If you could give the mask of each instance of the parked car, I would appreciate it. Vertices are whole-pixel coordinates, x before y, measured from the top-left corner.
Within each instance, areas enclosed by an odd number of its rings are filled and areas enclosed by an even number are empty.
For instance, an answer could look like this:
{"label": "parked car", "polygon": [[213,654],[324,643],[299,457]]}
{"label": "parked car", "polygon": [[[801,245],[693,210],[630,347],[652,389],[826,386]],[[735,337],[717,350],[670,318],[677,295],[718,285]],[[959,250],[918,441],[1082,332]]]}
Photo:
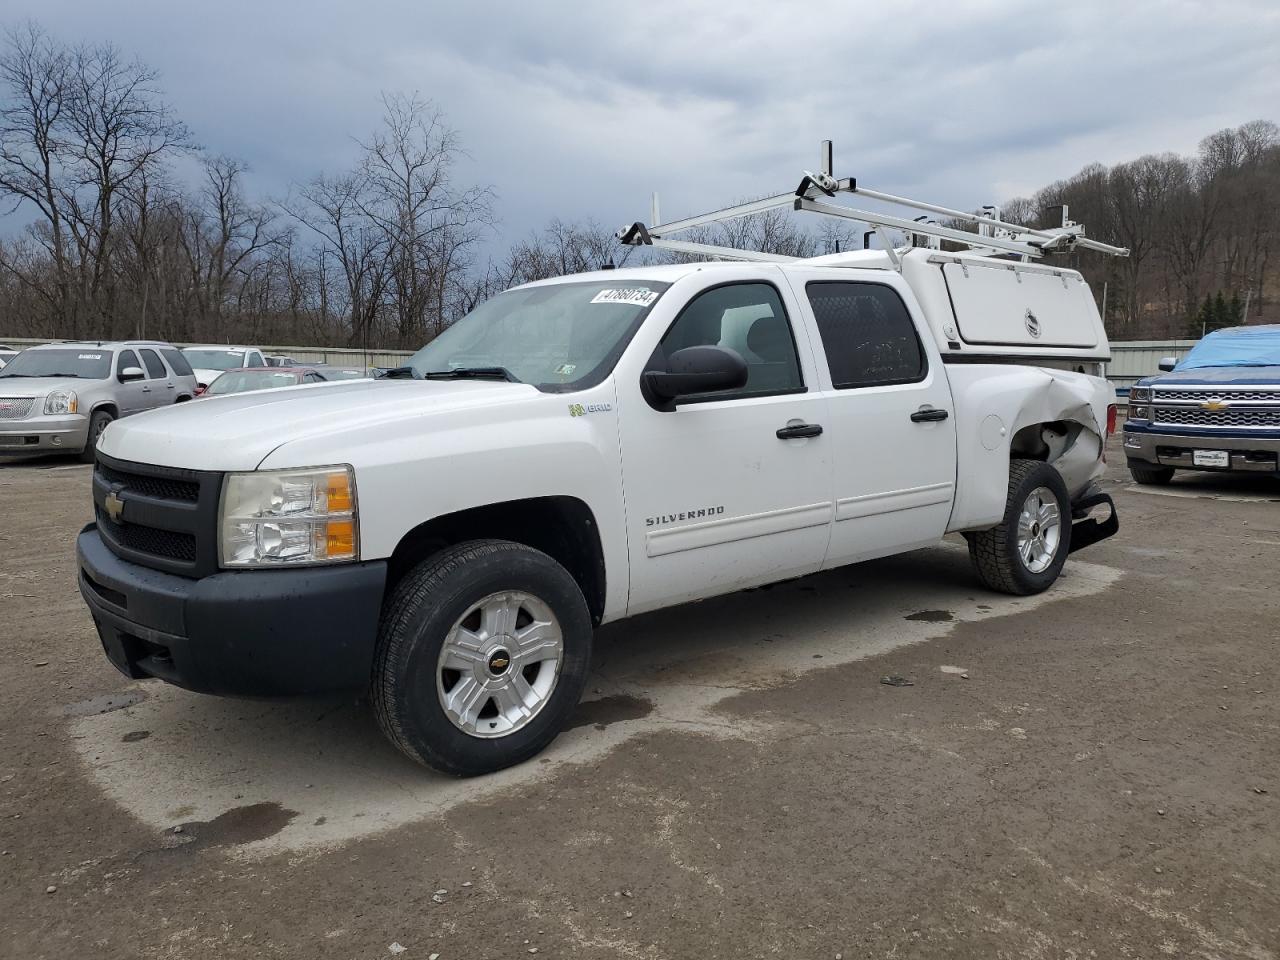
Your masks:
{"label": "parked car", "polygon": [[267,355],[265,358],[267,366],[274,367],[295,367],[301,365],[300,361],[288,356],[278,355]]}
{"label": "parked car", "polygon": [[1208,334],[1179,362],[1170,356],[1159,363],[1162,374],[1140,380],[1130,391],[1128,419],[1124,425],[1124,449],[1132,477],[1140,484],[1166,485],[1178,470],[1186,469],[1280,475],[1280,324],[1220,329]]}
{"label": "parked car", "polygon": [[207,389],[211,382],[224,371],[242,368],[268,367],[265,356],[259,348],[239,346],[203,345],[185,347],[182,351],[195,372],[197,380],[197,395]]}
{"label": "parked car", "polygon": [[365,368],[361,366],[321,364],[313,364],[313,368],[327,380],[350,380],[371,378],[371,373]]}
{"label": "parked car", "polygon": [[244,368],[226,371],[213,380],[201,397],[210,397],[304,384],[324,382],[328,378],[314,367],[294,367]]}
{"label": "parked car", "polygon": [[95,442],[112,421],[148,410],[189,400],[196,395],[196,378],[181,352],[167,343],[151,341],[57,343],[25,349],[0,371],[0,454],[26,454],[44,452],[78,452],[87,463],[93,460]]}

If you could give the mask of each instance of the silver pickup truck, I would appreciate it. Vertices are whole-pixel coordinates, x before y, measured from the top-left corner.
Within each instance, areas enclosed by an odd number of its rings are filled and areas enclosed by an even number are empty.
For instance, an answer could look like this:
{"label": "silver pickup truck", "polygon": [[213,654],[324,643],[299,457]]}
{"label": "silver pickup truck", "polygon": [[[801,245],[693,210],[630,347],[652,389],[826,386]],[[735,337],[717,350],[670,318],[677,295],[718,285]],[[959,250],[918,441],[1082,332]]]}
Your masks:
{"label": "silver pickup truck", "polygon": [[86,462],[92,462],[96,440],[112,421],[136,413],[189,400],[196,394],[196,377],[182,353],[168,343],[153,341],[126,341],[118,342],[66,342],[29,348],[11,359],[0,372],[0,454],[79,453]]}
{"label": "silver pickup truck", "polygon": [[1249,472],[1280,475],[1280,324],[1222,329],[1206,335],[1180,363],[1168,357],[1159,364],[1163,374],[1141,380],[1130,390],[1128,419],[1124,426],[1124,449],[1131,475],[1139,484],[1166,485],[1178,469]]}

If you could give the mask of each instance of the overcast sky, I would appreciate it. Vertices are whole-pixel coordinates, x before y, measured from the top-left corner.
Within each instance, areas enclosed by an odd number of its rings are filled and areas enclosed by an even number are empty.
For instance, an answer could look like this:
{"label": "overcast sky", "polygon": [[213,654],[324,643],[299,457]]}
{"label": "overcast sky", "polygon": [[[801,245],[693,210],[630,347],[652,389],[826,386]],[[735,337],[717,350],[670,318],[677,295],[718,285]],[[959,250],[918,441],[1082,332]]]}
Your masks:
{"label": "overcast sky", "polygon": [[291,184],[351,163],[356,138],[377,124],[379,91],[419,92],[439,105],[470,155],[458,171],[458,181],[491,184],[498,195],[499,247],[556,216],[615,224],[648,217],[650,191],[660,192],[664,219],[791,187],[817,161],[819,140],[835,140],[837,176],[854,175],[866,186],[965,208],[1029,192],[1094,160],[1110,164],[1150,152],[1191,152],[1204,134],[1259,117],[1280,121],[1280,2],[993,2],[793,3],[739,0],[711,4],[657,0],[631,4],[523,2],[240,2],[7,0],[0,21],[8,27],[29,16],[68,42],[109,40],[158,69],[171,103],[206,148],[246,159],[258,194],[283,195]]}

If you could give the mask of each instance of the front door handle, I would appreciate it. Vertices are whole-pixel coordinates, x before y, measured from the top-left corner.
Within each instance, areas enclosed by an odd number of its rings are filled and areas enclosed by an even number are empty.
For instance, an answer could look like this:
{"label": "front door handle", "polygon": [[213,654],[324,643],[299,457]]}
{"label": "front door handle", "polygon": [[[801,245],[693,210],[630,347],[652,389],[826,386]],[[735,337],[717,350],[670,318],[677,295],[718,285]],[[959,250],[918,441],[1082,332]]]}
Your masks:
{"label": "front door handle", "polygon": [[780,439],[795,439],[815,437],[821,435],[823,431],[822,426],[815,424],[799,423],[780,428],[776,432],[776,436]]}
{"label": "front door handle", "polygon": [[948,411],[942,409],[932,408],[927,408],[916,411],[910,415],[911,421],[917,423],[942,421],[947,419],[949,415]]}
{"label": "front door handle", "polygon": [[149,386],[146,386],[142,387],[142,392],[151,392],[151,388]]}

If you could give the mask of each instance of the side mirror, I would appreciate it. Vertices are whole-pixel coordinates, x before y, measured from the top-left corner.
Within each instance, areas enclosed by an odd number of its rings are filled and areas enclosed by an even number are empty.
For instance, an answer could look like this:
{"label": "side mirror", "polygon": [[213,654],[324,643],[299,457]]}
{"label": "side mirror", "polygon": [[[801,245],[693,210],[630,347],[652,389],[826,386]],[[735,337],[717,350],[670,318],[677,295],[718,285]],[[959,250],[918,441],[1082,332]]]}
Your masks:
{"label": "side mirror", "polygon": [[145,373],[143,369],[135,366],[131,366],[122,369],[119,374],[119,381],[125,383],[140,380],[145,378]]}
{"label": "side mirror", "polygon": [[647,371],[642,378],[642,387],[650,403],[658,409],[671,410],[677,398],[702,393],[736,389],[745,385],[748,378],[747,365],[742,356],[732,349],[714,345],[701,345],[678,350],[668,358],[666,371]]}
{"label": "side mirror", "polygon": [[1177,363],[1177,357],[1164,357],[1159,360],[1158,365],[1158,370],[1165,372],[1169,372],[1173,371]]}

